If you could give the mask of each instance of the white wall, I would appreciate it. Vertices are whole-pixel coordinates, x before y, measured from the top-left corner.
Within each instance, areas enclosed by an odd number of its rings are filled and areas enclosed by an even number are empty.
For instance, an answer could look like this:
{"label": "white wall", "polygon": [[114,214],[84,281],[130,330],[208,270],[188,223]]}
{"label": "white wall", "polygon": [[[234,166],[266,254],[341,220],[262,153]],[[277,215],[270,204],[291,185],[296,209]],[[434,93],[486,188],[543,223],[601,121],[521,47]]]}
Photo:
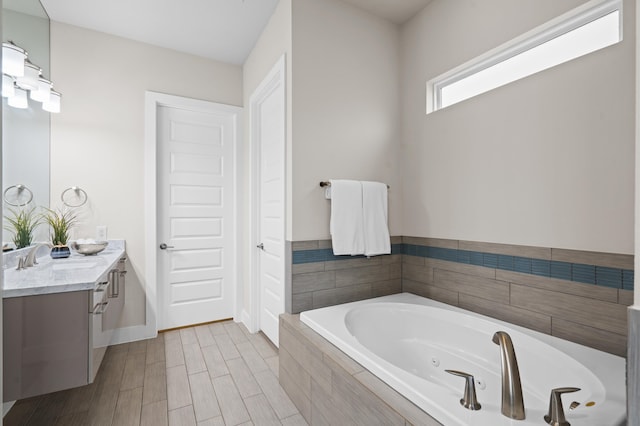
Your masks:
{"label": "white wall", "polygon": [[121,326],[143,325],[145,320],[145,278],[143,186],[144,146],[144,97],[147,90],[234,105],[242,105],[242,71],[240,67],[226,64],[56,22],[51,22],[51,66],[56,87],[62,94],[62,113],[52,116],[51,139],[51,206],[60,205],[60,194],[66,188],[77,185],[87,192],[89,200],[81,215],[82,222],[73,233],[74,238],[95,237],[95,225],[107,225],[109,238],[125,238],[130,262],[127,278],[127,300]]}
{"label": "white wall", "polygon": [[488,0],[480,2],[469,0],[435,0],[402,28],[402,54],[403,178],[405,197],[403,235],[459,239],[633,254],[634,198],[634,94],[635,1],[624,1],[624,42],[561,65],[429,115],[425,115],[425,82],[581,4],[584,0],[558,2],[554,0]]}
{"label": "white wall", "polygon": [[293,189],[293,241],[329,238],[330,203],[319,186],[320,181],[337,178],[382,181],[391,185],[389,204],[390,231],[392,235],[400,235],[402,196],[398,159],[400,134],[399,125],[399,28],[394,24],[337,0],[295,0],[293,4],[293,170],[292,181]]}

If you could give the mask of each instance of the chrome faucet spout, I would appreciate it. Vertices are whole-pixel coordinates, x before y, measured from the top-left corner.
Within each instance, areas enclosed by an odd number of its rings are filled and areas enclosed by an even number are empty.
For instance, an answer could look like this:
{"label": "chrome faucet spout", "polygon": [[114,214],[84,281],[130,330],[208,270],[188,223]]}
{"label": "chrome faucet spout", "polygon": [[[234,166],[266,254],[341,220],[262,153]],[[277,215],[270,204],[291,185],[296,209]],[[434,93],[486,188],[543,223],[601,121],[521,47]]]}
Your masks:
{"label": "chrome faucet spout", "polygon": [[525,419],[525,413],[521,381],[515,352],[511,338],[507,332],[499,331],[493,335],[492,341],[500,347],[501,356],[502,386],[502,398],[501,411],[503,415],[509,418],[517,420],[521,420]]}
{"label": "chrome faucet spout", "polygon": [[24,268],[31,267],[37,264],[36,257],[37,251],[42,247],[47,247],[51,248],[52,246],[51,244],[47,243],[38,243],[31,248],[26,257],[24,261]]}

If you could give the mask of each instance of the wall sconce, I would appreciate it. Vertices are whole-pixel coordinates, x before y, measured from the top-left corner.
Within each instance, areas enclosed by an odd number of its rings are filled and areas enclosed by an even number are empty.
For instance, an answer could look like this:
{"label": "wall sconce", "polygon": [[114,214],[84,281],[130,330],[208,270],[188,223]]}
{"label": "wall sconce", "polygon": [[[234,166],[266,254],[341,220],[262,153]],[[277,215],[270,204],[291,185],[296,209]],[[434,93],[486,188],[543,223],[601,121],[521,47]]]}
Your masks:
{"label": "wall sconce", "polygon": [[[54,113],[60,113],[61,98],[61,94],[53,90],[53,86],[51,81],[43,77],[41,68],[29,61],[27,52],[12,42],[12,41],[2,43],[2,97],[8,98],[8,105],[17,108],[28,108],[28,97],[35,101],[42,103],[43,110]],[[30,92],[30,96],[27,96],[27,92]]]}

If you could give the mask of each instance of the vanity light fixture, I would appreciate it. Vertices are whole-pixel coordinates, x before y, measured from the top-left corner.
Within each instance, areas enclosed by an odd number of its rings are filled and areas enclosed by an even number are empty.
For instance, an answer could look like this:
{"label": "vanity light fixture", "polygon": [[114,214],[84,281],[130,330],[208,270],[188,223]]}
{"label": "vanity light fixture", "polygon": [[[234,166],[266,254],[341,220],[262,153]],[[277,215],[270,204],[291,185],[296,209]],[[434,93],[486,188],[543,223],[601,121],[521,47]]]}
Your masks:
{"label": "vanity light fixture", "polygon": [[2,43],[2,69],[3,73],[2,86],[2,96],[7,98],[8,105],[17,108],[23,109],[29,107],[28,97],[35,101],[42,103],[43,110],[54,113],[60,113],[61,97],[61,93],[52,90],[53,86],[51,81],[42,76],[42,69],[27,59],[28,53],[23,49],[18,46],[12,41]]}
{"label": "vanity light fixture", "polygon": [[14,81],[13,77],[7,74],[3,74],[2,79],[2,97],[6,97],[9,98],[14,96],[15,94],[15,88]]}
{"label": "vanity light fixture", "polygon": [[42,107],[44,110],[53,113],[59,113],[61,108],[61,95],[58,91],[51,90],[50,97],[48,101],[43,102]]}
{"label": "vanity light fixture", "polygon": [[24,76],[17,76],[16,81],[17,86],[30,91],[37,90],[38,88],[38,80],[41,74],[41,68],[33,63],[26,59],[24,62]]}
{"label": "vanity light fixture", "polygon": [[21,88],[16,86],[15,89],[15,93],[13,97],[8,98],[8,105],[16,108],[23,109],[28,108],[27,90]]}
{"label": "vanity light fixture", "polygon": [[13,41],[10,41],[2,43],[2,69],[3,73],[16,77],[20,77],[24,75],[25,61],[27,58],[27,52],[23,49],[13,43]]}
{"label": "vanity light fixture", "polygon": [[52,85],[51,81],[41,76],[38,80],[38,86],[37,90],[31,90],[30,95],[31,99],[40,102],[44,102],[49,100],[51,95],[51,89]]}

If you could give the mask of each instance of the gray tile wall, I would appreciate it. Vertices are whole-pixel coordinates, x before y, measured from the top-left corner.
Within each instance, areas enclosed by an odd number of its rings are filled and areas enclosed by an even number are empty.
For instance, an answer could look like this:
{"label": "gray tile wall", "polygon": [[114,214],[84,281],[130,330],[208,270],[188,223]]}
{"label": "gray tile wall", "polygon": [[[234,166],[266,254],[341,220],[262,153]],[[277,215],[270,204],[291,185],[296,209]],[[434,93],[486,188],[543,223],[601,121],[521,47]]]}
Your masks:
{"label": "gray tile wall", "polygon": [[[621,356],[627,356],[627,307],[633,304],[633,291],[600,286],[501,269],[404,254],[292,264],[292,252],[331,248],[330,240],[292,242],[288,247],[289,262],[286,312],[291,313],[406,291],[549,334]],[[525,257],[633,270],[633,255],[626,255],[466,241],[412,237],[392,237],[392,244],[408,244]]]}
{"label": "gray tile wall", "polygon": [[[311,263],[291,264],[291,305],[287,312],[292,313],[298,313],[307,310],[397,293],[401,292],[402,254],[394,255],[315,262]],[[331,248],[331,242],[326,240],[291,242],[291,251]],[[401,244],[401,237],[392,237],[392,244]]]}
{"label": "gray tile wall", "polygon": [[436,426],[441,424],[362,367],[300,321],[298,315],[282,314],[280,319],[279,378],[281,384],[309,425],[334,425],[353,424],[409,426],[413,425]]}
{"label": "gray tile wall", "polygon": [[629,308],[629,342],[628,357],[627,400],[628,426],[640,426],[640,308]]}
{"label": "gray tile wall", "polygon": [[[510,271],[422,257],[405,255],[402,264],[402,290],[410,292],[578,343],[621,356],[626,356],[627,330],[627,307],[633,303],[633,291],[617,289]],[[633,269],[633,256],[579,251],[450,240],[404,237],[404,243],[435,247],[454,248],[515,256],[530,257],[576,263],[586,263],[615,268]]]}

